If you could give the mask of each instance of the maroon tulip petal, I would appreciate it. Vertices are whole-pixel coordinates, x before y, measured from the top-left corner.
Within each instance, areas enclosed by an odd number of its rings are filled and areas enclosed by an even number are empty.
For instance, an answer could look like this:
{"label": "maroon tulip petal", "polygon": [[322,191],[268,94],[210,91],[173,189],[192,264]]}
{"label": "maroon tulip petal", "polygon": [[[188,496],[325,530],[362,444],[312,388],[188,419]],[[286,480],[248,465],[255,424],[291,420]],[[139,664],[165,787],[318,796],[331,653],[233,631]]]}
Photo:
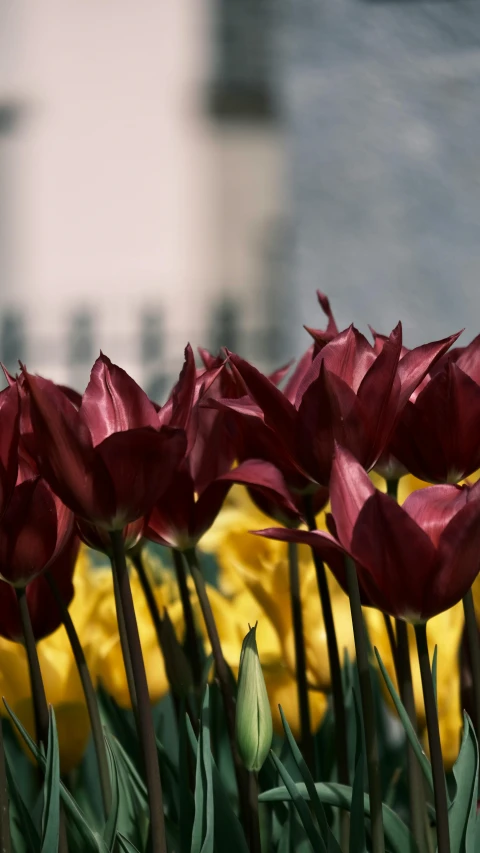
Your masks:
{"label": "maroon tulip petal", "polygon": [[53,494],[45,482],[38,476],[33,479],[25,481],[16,487],[8,508],[0,525],[0,576],[8,582],[18,586],[25,586],[34,578],[43,571],[55,554],[57,542],[57,510]]}
{"label": "maroon tulip petal", "polygon": [[351,553],[351,544],[359,515],[366,501],[375,494],[375,488],[364,469],[351,453],[351,452],[336,444],[330,481],[330,496],[333,518],[339,541],[347,551]]}
{"label": "maroon tulip petal", "polygon": [[393,331],[375,360],[364,377],[358,390],[358,398],[363,408],[364,416],[364,430],[369,437],[369,452],[368,459],[363,460],[368,468],[372,467],[385,447],[394,427],[397,418],[401,388],[400,381],[397,371],[402,345],[402,330],[400,322]]}
{"label": "maroon tulip petal", "polygon": [[102,514],[97,518],[87,519],[108,530],[123,529],[126,524],[149,514],[155,503],[170,485],[174,473],[185,453],[186,447],[186,440],[184,431],[168,427],[162,427],[160,431],[146,427],[112,434],[96,447],[95,452],[100,458],[107,471],[114,490],[115,498],[115,511],[113,515]]}
{"label": "maroon tulip petal", "polygon": [[83,396],[79,414],[81,419],[90,433],[94,448],[112,434],[145,427],[158,428],[158,417],[154,406],[140,386],[121,368],[114,364],[102,353],[93,366],[89,383]]}
{"label": "maroon tulip petal", "polygon": [[442,533],[449,522],[467,503],[469,499],[469,489],[458,487],[454,485],[437,485],[418,490],[409,494],[402,507],[409,515],[429,537],[433,544],[437,547]]}
{"label": "maroon tulip petal", "polygon": [[287,374],[293,362],[291,359],[288,363],[268,374],[268,378],[273,384],[277,386]]}
{"label": "maroon tulip petal", "polygon": [[295,409],[285,396],[273,383],[252,365],[238,356],[231,353],[230,360],[241,376],[254,400],[264,413],[265,423],[278,433],[287,444],[292,441],[294,432]]}
{"label": "maroon tulip petal", "polygon": [[442,371],[434,375],[414,402],[407,403],[391,443],[391,450],[410,472],[422,479],[434,482],[455,482],[469,475],[480,466],[480,445],[477,438],[480,432],[480,387],[453,362],[448,362]]}
{"label": "maroon tulip petal", "polygon": [[51,381],[25,374],[26,382],[30,396],[32,421],[35,432],[39,466],[42,474],[62,501],[75,513],[93,520],[104,512],[109,516],[114,510],[114,496],[108,473],[92,447],[90,434],[80,426],[78,413],[62,392]]}
{"label": "maroon tulip petal", "polygon": [[331,385],[328,380],[327,372],[322,362],[319,362],[319,375],[304,391],[298,411],[296,426],[295,449],[296,458],[303,468],[307,472],[318,482],[324,485],[328,485],[334,446],[333,418]]}
{"label": "maroon tulip petal", "polygon": [[360,387],[361,383],[368,371],[377,360],[375,353],[371,345],[364,336],[353,325],[330,341],[322,350],[320,356],[329,372],[333,373],[345,382],[356,393]]}
{"label": "maroon tulip petal", "polygon": [[190,419],[196,390],[197,381],[197,377],[194,354],[189,343],[185,349],[185,361],[177,383],[173,389],[172,398],[172,411],[169,425],[186,429]]}
{"label": "maroon tulip petal", "polygon": [[19,418],[19,395],[16,385],[4,389],[0,393],[0,518],[5,511],[16,484],[18,464]]}
{"label": "maroon tulip petal", "polygon": [[301,402],[301,394],[299,397],[299,390],[300,386],[304,387],[302,384],[307,373],[313,361],[315,353],[315,348],[313,343],[300,359],[297,364],[285,387],[284,392],[285,397],[298,409]]}
{"label": "maroon tulip petal", "polygon": [[207,531],[211,527],[222,507],[229,490],[233,483],[219,478],[220,479],[210,484],[202,493],[197,500],[195,506],[195,519],[192,539],[195,544]]}
{"label": "maroon tulip petal", "polygon": [[456,333],[442,340],[429,343],[419,346],[407,352],[401,358],[398,367],[398,374],[401,385],[401,391],[399,401],[399,409],[403,408],[406,403],[412,394],[425,377],[432,367],[445,353],[457,339],[460,333]]}
{"label": "maroon tulip petal", "polygon": [[475,382],[480,385],[480,335],[478,335],[470,344],[463,348],[458,348],[458,355],[456,359],[457,366]]}
{"label": "maroon tulip petal", "polygon": [[[107,530],[98,527],[81,518],[77,517],[75,520],[75,529],[81,540],[89,547],[109,555],[112,550],[112,545],[110,536]],[[122,533],[125,551],[127,552],[136,546],[144,534],[145,518],[140,518],[124,527]]]}
{"label": "maroon tulip petal", "polygon": [[176,470],[167,491],[162,495],[153,508],[148,519],[145,536],[160,544],[167,542],[174,546],[181,540],[190,540],[193,534],[195,523],[195,485],[187,466],[183,466]]}
{"label": "maroon tulip petal", "polygon": [[308,545],[316,550],[332,570],[337,575],[344,578],[344,561],[345,551],[340,544],[330,534],[323,531],[310,531],[302,529],[278,528],[274,527],[250,532],[256,535],[279,541],[296,543]]}
{"label": "maroon tulip petal", "polygon": [[290,494],[283,475],[274,465],[267,461],[259,459],[249,459],[239,465],[231,471],[223,475],[218,479],[249,486],[254,490],[258,490],[276,503],[278,507],[289,515],[298,518],[300,514]]}
{"label": "maroon tulip petal", "polygon": [[439,541],[437,570],[432,576],[432,583],[425,596],[424,615],[427,618],[451,607],[463,598],[477,576],[480,568],[480,500],[470,502],[453,517],[441,535]]}

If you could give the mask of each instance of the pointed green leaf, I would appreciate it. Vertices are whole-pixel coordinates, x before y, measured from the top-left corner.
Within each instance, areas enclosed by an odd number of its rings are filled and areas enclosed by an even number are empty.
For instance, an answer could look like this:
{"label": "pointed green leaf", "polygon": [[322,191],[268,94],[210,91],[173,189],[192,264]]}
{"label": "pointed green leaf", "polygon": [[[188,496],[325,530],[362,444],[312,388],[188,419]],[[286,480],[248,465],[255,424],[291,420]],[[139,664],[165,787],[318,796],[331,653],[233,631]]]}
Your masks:
{"label": "pointed green leaf", "polygon": [[287,741],[294,759],[297,765],[307,789],[314,814],[317,820],[323,840],[331,853],[341,853],[341,849],[330,828],[321,802],[316,792],[314,780],[303,756],[294,738],[282,709],[279,705],[279,709]]}
{"label": "pointed green leaf", "polygon": [[374,650],[379,666],[388,689],[396,708],[408,739],[419,762],[430,789],[433,794],[433,782],[431,765],[416,734],[412,724],[400,698],[386,669],[377,648]]}
{"label": "pointed green leaf", "polygon": [[[299,791],[298,786],[293,780],[283,764],[272,750],[270,754],[278,772],[282,779],[299,815],[300,820],[311,843],[315,851],[319,850],[323,853],[327,853],[327,848],[320,832],[315,825],[308,807],[303,796]],[[302,785],[303,789],[306,791],[306,786]],[[258,798],[263,802],[263,797]]]}
{"label": "pointed green leaf", "polygon": [[456,783],[456,792],[452,804],[449,809],[449,825],[451,849],[451,853],[474,853],[475,841],[479,760],[478,755],[478,747],[473,727],[468,715],[464,712],[464,727],[460,752],[453,768],[453,773]]}
{"label": "pointed green leaf", "polygon": [[46,760],[44,787],[44,808],[42,818],[42,853],[51,853],[58,848],[60,825],[60,780],[58,739],[54,712],[51,706],[49,712],[48,744]]}
{"label": "pointed green leaf", "polygon": [[197,755],[195,789],[195,814],[192,834],[191,853],[214,853],[214,808],[211,753],[210,746],[209,711],[209,688],[207,684],[203,704]]}
{"label": "pointed green leaf", "polygon": [[366,842],[364,807],[364,785],[365,761],[364,744],[362,734],[362,725],[356,692],[353,691],[356,728],[355,772],[352,790],[351,805],[350,838],[349,836],[349,853],[366,853],[367,849]]}
{"label": "pointed green leaf", "polygon": [[118,768],[115,756],[110,745],[108,738],[105,736],[105,741],[108,761],[111,784],[111,805],[109,815],[103,831],[103,839],[108,850],[112,849],[116,838],[119,815],[120,801]]}
{"label": "pointed green leaf", "polygon": [[[417,848],[414,840],[408,828],[394,811],[383,803],[382,811],[385,835],[389,850],[393,853],[417,853]],[[351,810],[352,788],[338,783],[316,783],[315,788],[322,803],[336,807]],[[261,794],[259,798],[260,802],[269,802],[284,801],[292,799],[290,791],[286,786],[276,788]],[[306,787],[303,783],[297,783],[295,787],[298,794],[304,799],[309,799]],[[368,794],[364,794],[364,814],[370,817],[370,803]]]}
{"label": "pointed green leaf", "polygon": [[179,824],[180,836],[180,853],[189,853],[191,840],[194,817],[194,800],[190,788],[190,770],[188,748],[188,742],[186,724],[185,700],[181,700],[181,705],[179,723],[179,782],[180,816]]}
{"label": "pointed green leaf", "polygon": [[[9,760],[8,755],[5,753],[5,763],[8,788],[11,801],[11,811],[13,806],[17,813],[22,832],[23,840],[28,850],[32,853],[38,853],[41,849],[41,839],[30,812],[25,803],[22,795],[17,785],[15,774],[12,771]],[[13,830],[12,835],[13,849],[16,850]]]}

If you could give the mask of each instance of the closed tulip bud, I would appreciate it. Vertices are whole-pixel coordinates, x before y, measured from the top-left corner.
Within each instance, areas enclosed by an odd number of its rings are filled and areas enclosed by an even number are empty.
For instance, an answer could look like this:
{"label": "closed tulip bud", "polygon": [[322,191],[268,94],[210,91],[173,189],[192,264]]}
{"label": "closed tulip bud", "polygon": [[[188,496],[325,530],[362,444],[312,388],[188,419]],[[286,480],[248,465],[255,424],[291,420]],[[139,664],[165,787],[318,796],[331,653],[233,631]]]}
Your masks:
{"label": "closed tulip bud", "polygon": [[258,772],[263,765],[270,749],[272,740],[272,716],[263,674],[259,658],[256,640],[256,624],[244,638],[240,658],[236,715],[236,740],[239,753],[246,768],[250,771]]}

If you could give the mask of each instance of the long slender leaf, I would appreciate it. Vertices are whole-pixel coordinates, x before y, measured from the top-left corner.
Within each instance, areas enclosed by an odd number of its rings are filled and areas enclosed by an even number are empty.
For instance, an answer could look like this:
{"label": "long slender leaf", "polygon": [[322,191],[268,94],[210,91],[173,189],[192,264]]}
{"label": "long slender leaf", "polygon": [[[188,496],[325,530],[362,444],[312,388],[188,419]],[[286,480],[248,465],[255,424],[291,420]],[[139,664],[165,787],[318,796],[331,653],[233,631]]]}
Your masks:
{"label": "long slender leaf", "polygon": [[180,834],[180,853],[189,853],[191,840],[194,817],[194,800],[190,788],[190,770],[188,748],[188,741],[186,723],[185,700],[182,700],[180,713],[179,726],[179,782],[180,816],[179,826]]}
{"label": "long slender leaf", "polygon": [[356,694],[354,690],[354,705],[356,728],[355,769],[351,801],[351,813],[349,847],[349,853],[367,853],[366,839],[364,809],[364,786],[365,764],[365,752],[362,734],[362,723]]}
{"label": "long slender leaf", "polygon": [[303,756],[294,738],[284,714],[281,706],[279,706],[280,713],[288,745],[306,786],[315,816],[319,826],[323,841],[331,853],[341,853],[341,849],[330,828],[321,801],[316,792],[314,780]]}
{"label": "long slender leaf", "polygon": [[110,811],[103,832],[103,839],[109,851],[113,848],[116,836],[119,817],[120,802],[119,785],[119,777],[118,768],[115,755],[112,749],[108,738],[105,736],[105,741],[107,753],[111,783],[112,794]]}
{"label": "long slender leaf", "polygon": [[210,740],[209,699],[209,689],[207,684],[203,703],[197,755],[195,787],[195,812],[192,835],[191,853],[214,853],[214,809],[212,767]]}
{"label": "long slender leaf", "polygon": [[449,811],[449,824],[451,853],[474,853],[475,842],[479,760],[478,751],[478,746],[473,727],[468,715],[464,712],[464,728],[460,752],[453,768],[453,772],[456,783],[456,793]]}
{"label": "long slender leaf", "polygon": [[[60,795],[70,818],[85,846],[83,848],[82,853],[109,853],[102,839],[92,832],[88,824],[73,798],[62,783],[60,781]],[[3,701],[12,721],[37,761],[41,769],[45,772],[46,766],[46,759],[44,754],[37,746],[17,717],[4,699]]]}
{"label": "long slender leaf", "polygon": [[[41,845],[41,838],[33,820],[30,812],[25,803],[22,795],[18,787],[15,774],[12,771],[7,752],[5,758],[7,782],[12,805],[17,812],[19,821],[22,831],[23,840],[29,853],[40,853]],[[14,834],[12,830],[12,840],[14,843],[14,849],[16,851]]]}
{"label": "long slender leaf", "polygon": [[[417,848],[414,840],[408,828],[394,811],[383,803],[382,809],[385,837],[388,842],[388,848],[394,853],[417,853]],[[317,793],[323,804],[350,810],[351,808],[352,788],[338,783],[315,783]],[[292,797],[286,785],[263,793],[258,797],[261,802],[289,801]],[[306,787],[303,783],[297,783],[295,787],[298,794],[304,799],[309,799]],[[366,816],[370,816],[370,803],[368,794],[364,794],[364,803],[363,808]]]}
{"label": "long slender leaf", "polygon": [[408,739],[419,762],[430,789],[433,794],[433,782],[431,765],[416,734],[412,724],[400,698],[386,669],[377,648],[374,649],[379,666],[388,689],[396,708]]}
{"label": "long slender leaf", "polygon": [[54,712],[51,706],[49,712],[48,744],[45,767],[44,796],[44,807],[42,819],[42,844],[41,853],[50,853],[58,849],[60,824],[60,779],[58,739]]}
{"label": "long slender leaf", "polygon": [[[299,790],[299,786],[294,781],[279,758],[271,750],[270,755],[274,763],[276,768],[284,783],[289,796],[292,800],[298,813],[299,817],[307,835],[315,851],[322,851],[322,853],[327,853],[327,848],[320,832],[315,825],[309,809],[302,794]],[[306,790],[306,786],[303,783],[302,787]],[[264,801],[261,796],[260,801]]]}

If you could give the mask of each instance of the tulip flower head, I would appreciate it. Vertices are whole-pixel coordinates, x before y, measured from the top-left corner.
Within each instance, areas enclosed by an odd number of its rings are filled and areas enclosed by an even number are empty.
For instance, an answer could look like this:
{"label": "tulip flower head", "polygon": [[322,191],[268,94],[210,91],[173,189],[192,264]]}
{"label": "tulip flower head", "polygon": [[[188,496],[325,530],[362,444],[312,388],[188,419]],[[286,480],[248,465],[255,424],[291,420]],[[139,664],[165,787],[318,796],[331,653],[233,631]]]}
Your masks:
{"label": "tulip flower head", "polygon": [[337,446],[332,471],[330,490],[334,535],[320,531],[291,531],[271,529],[259,533],[274,538],[307,543],[316,548],[330,566],[341,585],[345,588],[344,554],[355,560],[363,605],[375,607],[395,617],[414,623],[423,622],[453,606],[464,597],[478,574],[480,563],[480,483],[473,486],[434,486],[425,488],[411,494],[401,507],[390,497],[377,490],[362,467],[349,452]]}
{"label": "tulip flower head", "polygon": [[270,750],[273,734],[272,717],[264,678],[258,654],[256,639],[256,626],[250,629],[243,642],[240,659],[236,714],[236,740],[239,753],[246,768],[250,771],[258,772],[262,767]]}
{"label": "tulip flower head", "polygon": [[145,516],[168,485],[173,471],[185,452],[186,442],[184,431],[162,424],[161,414],[131,377],[101,354],[93,366],[89,383],[78,409],[54,383],[25,373],[26,383],[30,397],[31,414],[39,460],[40,470],[55,492],[76,515],[108,531],[121,530],[129,523]]}

